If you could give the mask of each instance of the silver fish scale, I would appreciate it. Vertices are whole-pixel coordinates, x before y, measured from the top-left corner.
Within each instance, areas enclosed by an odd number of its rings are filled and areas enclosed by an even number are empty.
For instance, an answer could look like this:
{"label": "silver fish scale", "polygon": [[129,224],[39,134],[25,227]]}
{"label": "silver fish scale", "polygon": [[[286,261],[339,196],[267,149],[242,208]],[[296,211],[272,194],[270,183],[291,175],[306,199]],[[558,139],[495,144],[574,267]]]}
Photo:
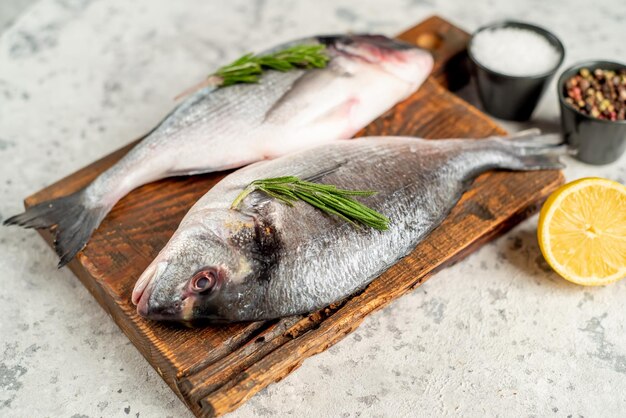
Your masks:
{"label": "silver fish scale", "polygon": [[232,137],[236,135],[245,135],[261,125],[266,114],[271,108],[292,86],[307,71],[303,70],[295,70],[284,73],[270,71],[265,74],[260,82],[256,84],[240,84],[221,89],[206,88],[196,94],[196,98],[177,108],[154,132],[141,146],[134,149],[139,153],[143,153],[143,149],[152,149],[158,146],[160,151],[165,147],[178,147],[180,142],[184,142],[186,146],[190,146],[190,138],[197,137],[198,142],[206,141],[208,137]]}
{"label": "silver fish scale", "polygon": [[[116,164],[116,169],[105,172],[94,181],[88,190],[88,197],[93,201],[93,205],[99,205],[102,195],[110,189],[112,184],[128,181],[130,174],[141,175],[141,166],[151,171],[154,167],[164,166],[164,162],[178,164],[183,166],[174,166],[170,172],[164,171],[150,180],[166,177],[175,174],[192,174],[199,172],[212,171],[214,167],[207,167],[194,171],[195,165],[188,166],[190,160],[183,158],[169,162],[170,156],[180,154],[180,146],[194,150],[210,150],[210,138],[244,138],[260,126],[267,112],[291,87],[307,70],[294,70],[284,73],[269,70],[258,84],[236,85],[223,89],[206,88],[195,93],[193,98],[180,105],[152,132]],[[156,163],[150,164],[153,159]]]}
{"label": "silver fish scale", "polygon": [[[213,134],[226,133],[223,129],[233,128],[237,130],[250,129],[260,124],[268,110],[284,95],[301,76],[307,72],[306,70],[293,70],[285,73],[274,71],[268,71],[258,84],[240,84],[231,86],[225,89],[206,88],[196,94],[195,98],[176,109],[173,113],[154,133],[165,137],[176,136],[180,131],[186,135],[196,127],[202,131],[209,131]],[[236,120],[237,124],[225,124],[220,122],[232,119]]]}
{"label": "silver fish scale", "polygon": [[[224,89],[209,87],[203,88],[171,112],[157,128],[154,132],[166,138],[170,135],[175,135],[181,131],[186,134],[189,127],[197,126],[202,131],[210,129],[210,133],[214,134],[222,129],[227,129],[233,125],[218,123],[231,117],[240,118],[239,122],[243,123],[247,128],[260,124],[265,114],[292,86],[307,70],[295,69],[287,72],[265,71],[258,83],[246,84],[236,84]],[[320,44],[315,37],[308,37],[288,42],[262,52],[260,54],[268,54],[288,48],[294,45],[311,44]]]}
{"label": "silver fish scale", "polygon": [[[358,228],[301,202],[292,208],[257,193],[250,196],[242,207],[242,212],[256,214],[274,227],[281,243],[278,265],[267,279],[262,299],[255,296],[254,303],[244,298],[237,303],[239,311],[230,314],[243,318],[268,318],[306,312],[321,308],[361,289],[400,258],[405,255],[448,214],[461,195],[467,180],[477,173],[505,163],[512,158],[499,143],[492,141],[439,140],[435,141],[401,138],[375,138],[341,143],[250,167],[232,175],[214,189],[217,195],[225,192],[225,200],[231,199],[252,180],[292,174],[306,179],[316,172],[332,170],[316,179],[320,183],[333,184],[341,188],[378,191],[374,196],[358,198],[361,202],[391,218],[388,231],[381,231],[364,227]],[[210,192],[198,204],[209,203],[205,199],[217,196]]]}

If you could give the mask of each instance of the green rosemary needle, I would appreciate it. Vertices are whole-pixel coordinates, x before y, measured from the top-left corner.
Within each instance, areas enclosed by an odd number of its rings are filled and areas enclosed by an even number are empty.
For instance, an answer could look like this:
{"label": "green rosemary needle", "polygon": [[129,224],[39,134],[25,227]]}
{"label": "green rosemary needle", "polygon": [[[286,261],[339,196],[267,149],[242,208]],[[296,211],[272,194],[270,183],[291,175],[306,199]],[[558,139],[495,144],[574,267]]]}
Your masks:
{"label": "green rosemary needle", "polygon": [[336,216],[354,225],[360,224],[380,230],[387,230],[389,221],[387,217],[352,198],[354,196],[369,196],[375,194],[375,191],[350,190],[340,189],[333,185],[329,185],[304,181],[294,176],[281,177],[256,180],[249,184],[237,197],[230,207],[235,210],[247,196],[254,191],[260,191],[290,206],[299,200],[304,202],[322,211]]}
{"label": "green rosemary needle", "polygon": [[227,86],[240,83],[256,83],[264,70],[269,69],[285,72],[297,68],[321,68],[325,67],[329,59],[325,52],[325,45],[296,45],[270,54],[262,55],[246,54],[233,62],[220,68],[213,74],[210,77],[214,76],[221,80],[220,86]]}
{"label": "green rosemary needle", "polygon": [[324,68],[330,59],[326,53],[326,45],[297,45],[269,54],[262,55],[246,54],[233,62],[220,68],[201,82],[187,89],[174,98],[177,100],[206,86],[223,87],[241,83],[257,83],[264,70],[270,69],[283,72],[298,68],[308,69],[315,68]]}

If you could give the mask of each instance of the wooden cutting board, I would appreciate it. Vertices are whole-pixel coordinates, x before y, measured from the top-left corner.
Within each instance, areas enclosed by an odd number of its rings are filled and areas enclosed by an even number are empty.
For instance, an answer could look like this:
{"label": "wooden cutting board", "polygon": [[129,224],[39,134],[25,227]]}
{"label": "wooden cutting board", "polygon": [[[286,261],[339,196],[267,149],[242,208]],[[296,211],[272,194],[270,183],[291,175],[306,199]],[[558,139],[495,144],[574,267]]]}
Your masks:
{"label": "wooden cutting board", "polygon": [[[144,186],[134,191],[119,202],[94,234],[87,248],[68,265],[144,356],[194,414],[201,417],[220,415],[233,410],[266,386],[281,379],[299,367],[306,358],[327,349],[356,328],[366,316],[419,285],[435,272],[457,261],[536,211],[547,195],[564,181],[561,172],[544,171],[527,173],[493,172],[480,176],[442,225],[437,229],[408,256],[392,267],[360,293],[338,304],[308,316],[300,316],[265,322],[247,323],[190,329],[144,320],[137,315],[129,298],[135,281],[167,241],[190,206],[227,173],[168,179]],[[469,81],[463,64],[468,35],[439,17],[432,17],[397,37],[432,50],[435,57],[435,71],[418,92],[365,128],[359,135],[411,135],[429,138],[464,137],[480,138],[492,134],[502,134],[503,130],[476,109],[449,92],[445,87],[458,87]],[[132,144],[109,155],[26,199],[27,207],[51,198],[68,194],[83,186],[116,161],[130,148]],[[40,231],[49,244],[53,238],[48,231]]]}

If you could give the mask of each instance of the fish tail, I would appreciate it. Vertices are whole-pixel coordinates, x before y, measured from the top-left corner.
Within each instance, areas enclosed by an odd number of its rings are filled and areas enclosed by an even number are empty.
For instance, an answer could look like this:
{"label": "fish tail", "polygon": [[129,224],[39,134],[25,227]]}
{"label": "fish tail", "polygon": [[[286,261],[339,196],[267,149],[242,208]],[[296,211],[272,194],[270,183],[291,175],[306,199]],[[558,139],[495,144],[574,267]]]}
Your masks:
{"label": "fish tail", "polygon": [[55,251],[60,258],[58,265],[59,269],[67,264],[79,251],[83,249],[92,234],[109,210],[109,207],[88,205],[84,189],[70,195],[42,202],[27,209],[23,213],[10,217],[3,222],[4,225],[15,225],[34,229],[54,228],[55,237],[54,242]]}
{"label": "fish tail", "polygon": [[559,134],[541,134],[540,130],[536,129],[530,129],[512,135],[507,137],[501,137],[495,138],[499,145],[504,146],[507,155],[513,157],[507,161],[505,168],[520,170],[562,169],[566,166],[560,161],[560,157],[573,153],[563,141]]}

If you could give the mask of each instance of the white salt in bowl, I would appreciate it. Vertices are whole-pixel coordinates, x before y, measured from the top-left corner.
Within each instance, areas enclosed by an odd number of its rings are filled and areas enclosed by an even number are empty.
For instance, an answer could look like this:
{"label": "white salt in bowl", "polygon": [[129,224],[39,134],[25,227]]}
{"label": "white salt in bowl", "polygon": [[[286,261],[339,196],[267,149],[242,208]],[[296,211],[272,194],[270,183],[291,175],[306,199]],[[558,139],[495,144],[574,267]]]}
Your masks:
{"label": "white salt in bowl", "polygon": [[516,21],[501,21],[481,27],[473,34],[468,45],[468,55],[472,64],[472,69],[481,102],[485,110],[492,115],[502,119],[522,121],[528,120],[550,81],[563,61],[565,53],[562,43],[555,35],[545,29],[528,23]]}

